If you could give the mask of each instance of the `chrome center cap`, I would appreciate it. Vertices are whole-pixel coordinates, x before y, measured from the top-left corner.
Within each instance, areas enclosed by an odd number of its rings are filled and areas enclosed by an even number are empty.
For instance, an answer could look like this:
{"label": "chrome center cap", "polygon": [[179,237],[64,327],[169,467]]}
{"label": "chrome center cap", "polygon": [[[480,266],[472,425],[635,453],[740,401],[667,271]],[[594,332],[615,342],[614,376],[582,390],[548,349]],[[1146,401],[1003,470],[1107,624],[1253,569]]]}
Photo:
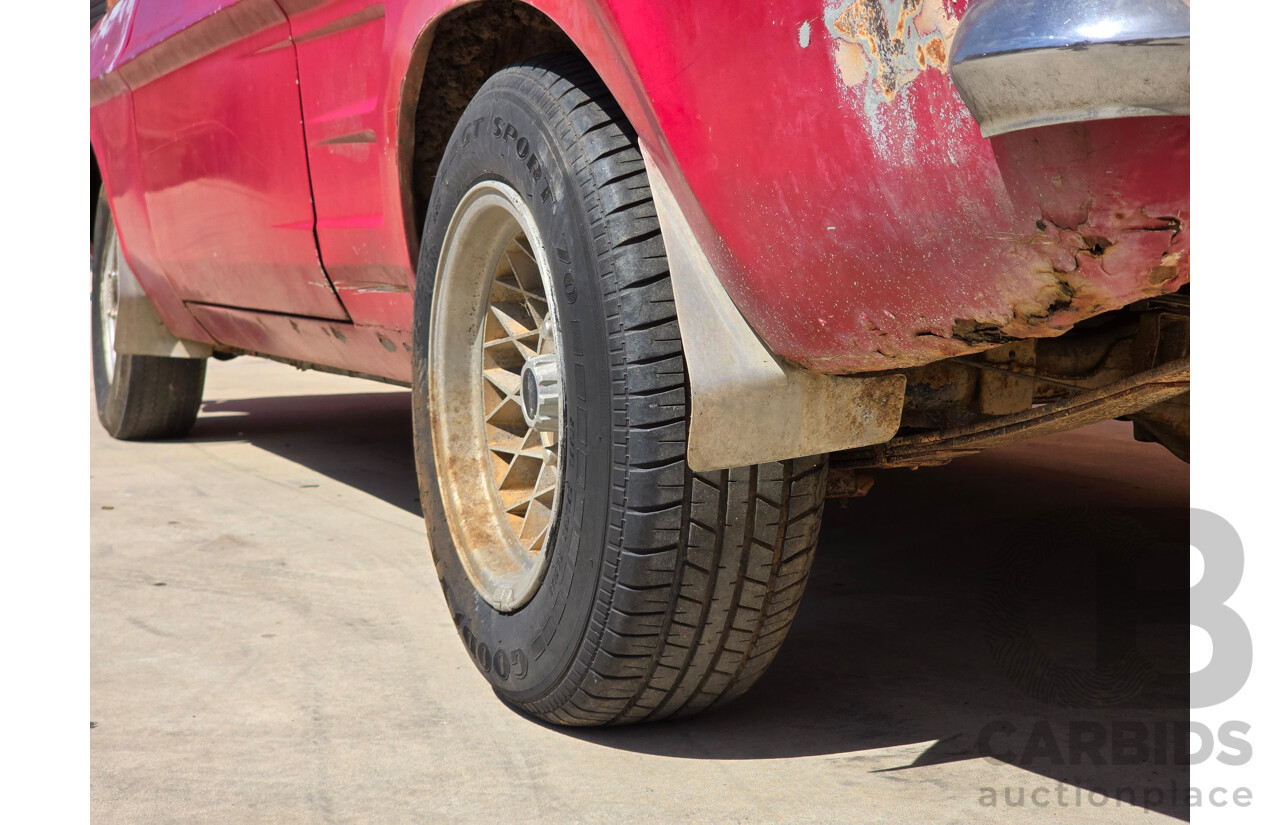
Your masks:
{"label": "chrome center cap", "polygon": [[540,432],[558,432],[560,412],[560,378],[557,357],[553,352],[529,358],[525,363],[521,375],[521,408],[527,425]]}

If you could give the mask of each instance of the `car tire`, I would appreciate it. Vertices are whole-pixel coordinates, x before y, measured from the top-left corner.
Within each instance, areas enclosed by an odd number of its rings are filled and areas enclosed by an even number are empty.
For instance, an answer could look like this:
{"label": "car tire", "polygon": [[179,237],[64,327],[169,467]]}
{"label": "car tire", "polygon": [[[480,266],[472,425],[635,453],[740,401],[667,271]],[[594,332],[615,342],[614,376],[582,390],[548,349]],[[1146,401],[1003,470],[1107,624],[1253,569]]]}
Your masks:
{"label": "car tire", "polygon": [[809,573],[821,518],[828,460],[819,456],[699,474],[685,465],[689,388],[665,251],[636,136],[597,75],[577,56],[549,56],[515,64],[490,77],[468,106],[444,151],[425,219],[415,298],[413,407],[416,459],[429,540],[446,601],[469,655],[502,699],[535,717],[563,725],[617,724],[689,715],[736,698],[758,680],[784,641]]}
{"label": "car tire", "polygon": [[126,266],[106,194],[101,193],[97,202],[91,253],[92,355],[94,387],[99,420],[110,435],[123,441],[182,437],[194,426],[201,404],[206,366],[206,359],[180,358],[117,354],[114,349],[114,318],[117,305],[120,267]]}

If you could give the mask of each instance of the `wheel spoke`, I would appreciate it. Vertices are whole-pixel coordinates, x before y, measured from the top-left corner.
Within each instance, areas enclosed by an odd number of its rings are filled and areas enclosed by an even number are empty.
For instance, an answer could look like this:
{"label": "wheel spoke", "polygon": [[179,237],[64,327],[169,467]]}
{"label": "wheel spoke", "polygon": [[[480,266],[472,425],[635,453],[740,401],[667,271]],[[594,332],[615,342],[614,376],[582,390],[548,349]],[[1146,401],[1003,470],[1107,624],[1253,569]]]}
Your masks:
{"label": "wheel spoke", "polygon": [[501,391],[505,397],[512,397],[517,395],[520,389],[520,375],[499,367],[494,367],[484,371],[484,376],[488,382]]}
{"label": "wheel spoke", "polygon": [[505,258],[521,288],[527,293],[542,294],[542,280],[538,264],[535,257],[529,249],[516,239],[508,248]]}
{"label": "wheel spoke", "polygon": [[540,499],[550,494],[554,493],[558,478],[557,469],[551,461],[546,461],[543,465],[535,488],[534,497]]}
{"label": "wheel spoke", "polygon": [[490,304],[489,313],[505,333],[506,337],[515,338],[538,332],[538,325],[529,312],[526,303],[503,302]]}
{"label": "wheel spoke", "polygon": [[496,423],[490,422],[485,426],[490,450],[513,454],[519,452],[523,444],[525,426],[522,419],[518,431],[503,427]]}
{"label": "wheel spoke", "polygon": [[530,342],[527,342],[526,339],[513,339],[512,342],[517,351],[522,355],[525,361],[539,354],[536,344],[536,338],[532,342],[536,346],[530,346]]}
{"label": "wheel spoke", "polygon": [[486,417],[486,423],[491,424],[512,433],[524,433],[527,428],[518,400],[509,397],[499,405],[499,407]]}
{"label": "wheel spoke", "polygon": [[491,286],[485,324],[484,363],[485,414],[496,487],[513,534],[528,553],[541,552],[553,516],[558,477],[557,435],[528,429],[521,406],[521,371],[527,359],[556,351],[555,338],[536,258],[521,237],[510,242]]}
{"label": "wheel spoke", "polygon": [[[429,367],[436,380],[431,385],[433,409],[443,410],[431,423],[437,438],[437,468],[452,491],[445,504],[450,530],[462,532],[457,540],[469,577],[486,599],[500,610],[514,609],[532,597],[544,572],[559,505],[558,432],[545,432],[558,422],[558,334],[555,301],[538,260],[545,247],[519,194],[502,184],[481,181],[459,206],[458,227],[485,227],[460,232],[447,242],[468,253],[456,256],[441,252],[442,270],[437,274],[444,323],[433,325]],[[487,472],[468,471],[477,455],[470,448],[488,457]],[[524,383],[536,389],[539,399],[524,399]],[[477,270],[474,260],[494,261],[489,271]],[[485,304],[477,307],[471,297],[478,293],[485,296]]]}
{"label": "wheel spoke", "polygon": [[492,342],[484,347],[484,370],[488,370],[496,367],[518,374],[521,370],[526,359],[522,349],[527,349],[527,346],[519,346],[515,340],[508,338]]}
{"label": "wheel spoke", "polygon": [[496,279],[493,284],[490,299],[490,303],[520,303],[526,301],[531,296],[512,278],[505,281]]}
{"label": "wheel spoke", "polygon": [[542,535],[549,526],[551,519],[551,508],[535,497],[528,502],[520,537],[524,541],[530,541]]}

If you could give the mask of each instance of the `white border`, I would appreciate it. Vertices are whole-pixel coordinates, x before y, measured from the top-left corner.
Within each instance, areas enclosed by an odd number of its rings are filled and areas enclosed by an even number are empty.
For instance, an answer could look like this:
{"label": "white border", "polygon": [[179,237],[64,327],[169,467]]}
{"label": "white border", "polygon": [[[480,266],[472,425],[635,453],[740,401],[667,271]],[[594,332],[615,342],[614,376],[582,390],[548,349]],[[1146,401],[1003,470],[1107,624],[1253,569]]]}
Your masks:
{"label": "white border", "polygon": [[1261,46],[1276,6],[1248,0],[1234,3],[1200,3],[1193,14],[1192,102],[1192,202],[1195,213],[1193,251],[1199,278],[1195,285],[1193,418],[1195,425],[1191,499],[1194,507],[1211,510],[1233,523],[1245,547],[1244,583],[1228,603],[1249,624],[1253,646],[1253,672],[1243,691],[1222,705],[1192,712],[1192,719],[1215,730],[1223,721],[1237,719],[1251,724],[1252,761],[1241,767],[1228,767],[1213,759],[1192,767],[1191,784],[1201,788],[1247,786],[1253,791],[1254,803],[1249,809],[1216,809],[1206,804],[1191,810],[1195,822],[1280,821],[1280,788],[1277,784],[1276,700],[1280,693],[1270,635],[1280,575],[1274,519],[1280,487],[1274,477],[1280,459],[1272,429],[1275,418],[1271,369],[1277,344],[1270,252],[1280,229],[1273,226],[1280,186],[1275,83],[1277,73],[1271,52]]}
{"label": "white border", "polygon": [[0,65],[4,89],[0,152],[4,167],[4,275],[5,319],[0,337],[4,357],[0,427],[4,443],[3,554],[4,697],[6,737],[4,821],[65,822],[89,818],[89,667],[88,488],[89,318],[85,193],[88,126],[87,10],[83,3],[20,3],[5,5]]}
{"label": "white border", "polygon": [[[5,351],[4,402],[0,407],[8,483],[4,498],[6,569],[3,598],[8,753],[6,812],[31,812],[28,821],[81,821],[88,815],[88,620],[87,349],[88,280],[85,269],[85,148],[88,126],[84,5],[34,2],[7,6],[0,62],[5,80],[4,157],[7,320],[0,335]],[[1196,822],[1280,819],[1279,760],[1274,738],[1280,682],[1269,636],[1279,570],[1273,514],[1280,506],[1271,367],[1277,340],[1272,280],[1280,187],[1280,130],[1275,124],[1277,68],[1267,38],[1275,7],[1257,0],[1200,4],[1194,12],[1193,89],[1193,203],[1196,209],[1194,254],[1197,264],[1193,412],[1196,424],[1192,503],[1229,519],[1242,536],[1246,553],[1245,581],[1230,603],[1249,623],[1253,636],[1254,669],[1247,687],[1228,703],[1192,714],[1212,728],[1225,719],[1242,719],[1251,724],[1252,762],[1233,769],[1211,760],[1192,769],[1194,786],[1251,786],[1255,802],[1250,810],[1194,808]]]}

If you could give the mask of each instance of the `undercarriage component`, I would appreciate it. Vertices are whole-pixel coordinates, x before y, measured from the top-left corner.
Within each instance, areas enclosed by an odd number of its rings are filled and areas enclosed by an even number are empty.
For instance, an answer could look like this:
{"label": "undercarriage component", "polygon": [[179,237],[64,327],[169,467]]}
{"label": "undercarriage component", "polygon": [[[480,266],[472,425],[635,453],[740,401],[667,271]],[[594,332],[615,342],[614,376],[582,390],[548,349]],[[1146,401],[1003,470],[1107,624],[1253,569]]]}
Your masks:
{"label": "undercarriage component", "polygon": [[865,497],[869,494],[874,484],[874,477],[867,473],[858,471],[847,465],[833,464],[829,466],[825,499],[845,502],[849,499]]}
{"label": "undercarriage component", "polygon": [[1190,397],[1188,393],[1130,416],[1134,426],[1134,437],[1137,441],[1159,443],[1183,461],[1190,462],[1190,440],[1189,435]]}
{"label": "undercarriage component", "polygon": [[984,420],[974,424],[931,432],[901,436],[881,445],[845,453],[840,462],[841,466],[853,468],[912,468],[939,464],[992,447],[1072,429],[1110,419],[1129,416],[1188,393],[1190,388],[1190,361],[1184,358],[1143,372],[1099,389],[1087,391],[1021,412]]}
{"label": "undercarriage component", "polygon": [[1091,319],[1058,338],[1017,341],[974,356],[955,358],[908,370],[901,430],[895,439],[884,444],[841,453],[832,465],[851,472],[859,469],[937,465],[991,447],[1061,431],[1112,418],[1133,421],[1135,439],[1159,443],[1187,462],[1190,454],[1189,378],[1190,334],[1190,287],[1181,291]]}

